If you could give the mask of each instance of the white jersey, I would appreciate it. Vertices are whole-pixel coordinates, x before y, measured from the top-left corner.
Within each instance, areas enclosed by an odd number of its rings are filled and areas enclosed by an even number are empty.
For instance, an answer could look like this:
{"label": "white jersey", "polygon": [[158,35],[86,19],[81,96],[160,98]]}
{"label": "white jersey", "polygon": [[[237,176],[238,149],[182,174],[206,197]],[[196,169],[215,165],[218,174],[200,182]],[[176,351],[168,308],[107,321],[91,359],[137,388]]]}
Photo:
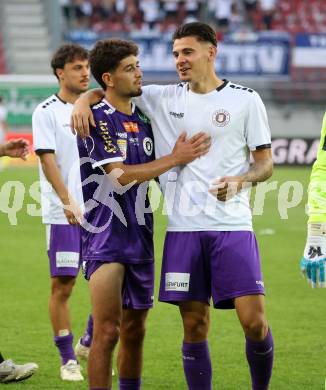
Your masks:
{"label": "white jersey", "polygon": [[271,140],[266,111],[260,96],[254,90],[225,81],[222,86],[207,94],[196,94],[189,89],[187,83],[166,86],[152,85],[143,88],[143,94],[135,100],[136,104],[151,120],[155,142],[156,159],[171,153],[176,140],[182,131],[186,131],[188,138],[198,132],[203,131],[210,134],[212,139],[212,144],[208,154],[183,167],[179,167],[160,176],[160,182],[165,198],[165,211],[168,216],[168,231],[223,231],[252,230],[252,216],[249,202],[250,190],[243,190],[227,202],[218,201],[216,197],[208,192],[212,180],[219,177],[241,175],[249,169],[250,161],[250,152],[259,148],[270,147]]}
{"label": "white jersey", "polygon": [[[70,122],[73,105],[63,101],[55,95],[53,95],[38,105],[33,114],[32,120],[33,126],[33,140],[35,152],[39,154],[46,152],[55,153],[56,162],[58,166],[65,184],[74,200],[83,208],[83,200],[79,164],[79,156],[76,139],[76,136],[71,133]],[[62,202],[44,175],[40,162],[39,166],[41,193],[42,219],[44,224],[68,224],[67,220],[64,214]]]}

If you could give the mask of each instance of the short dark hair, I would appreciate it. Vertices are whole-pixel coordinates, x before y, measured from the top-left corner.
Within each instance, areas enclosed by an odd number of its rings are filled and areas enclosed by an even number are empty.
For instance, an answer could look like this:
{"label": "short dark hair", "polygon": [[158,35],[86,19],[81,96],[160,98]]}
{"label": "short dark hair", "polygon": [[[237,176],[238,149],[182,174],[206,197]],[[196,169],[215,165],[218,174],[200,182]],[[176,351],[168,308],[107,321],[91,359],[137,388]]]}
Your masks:
{"label": "short dark hair", "polygon": [[58,69],[63,69],[66,63],[70,63],[77,59],[84,60],[88,60],[89,54],[87,50],[81,46],[76,44],[67,44],[60,46],[54,54],[51,61],[51,66],[53,70],[54,75],[58,78],[56,71]]}
{"label": "short dark hair", "polygon": [[138,48],[136,44],[131,41],[123,40],[114,38],[112,39],[101,40],[96,43],[94,47],[90,52],[90,65],[91,71],[94,77],[104,90],[106,89],[106,86],[102,79],[102,75],[107,72],[113,72],[118,67],[120,62],[125,58],[131,55],[138,56]]}
{"label": "short dark hair", "polygon": [[174,32],[172,40],[173,42],[177,39],[181,39],[182,38],[191,36],[196,37],[199,41],[212,43],[216,48],[217,44],[216,32],[208,24],[200,22],[191,22],[186,24],[179,26],[175,32]]}

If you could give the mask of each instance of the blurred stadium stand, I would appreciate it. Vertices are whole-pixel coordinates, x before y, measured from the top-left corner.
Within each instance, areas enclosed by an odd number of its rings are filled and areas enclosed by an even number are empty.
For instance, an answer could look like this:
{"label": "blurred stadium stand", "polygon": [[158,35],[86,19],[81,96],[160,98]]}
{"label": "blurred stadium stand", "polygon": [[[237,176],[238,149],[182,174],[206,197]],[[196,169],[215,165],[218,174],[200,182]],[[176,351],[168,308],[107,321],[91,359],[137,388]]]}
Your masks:
{"label": "blurred stadium stand", "polygon": [[7,72],[5,56],[4,48],[3,45],[2,34],[0,34],[0,74],[6,74]]}
{"label": "blurred stadium stand", "polygon": [[[52,48],[60,41],[60,38],[55,41],[56,35],[52,34],[51,27],[51,19],[56,17],[56,26],[60,25],[60,12],[56,1],[52,2],[52,7],[50,1],[34,0],[0,0],[1,22],[1,28],[4,45],[6,64],[9,73],[18,74],[44,74],[49,72],[49,62],[51,55]],[[49,13],[53,14],[49,17]],[[61,35],[59,30],[59,36]]]}
{"label": "blurred stadium stand", "polygon": [[[271,27],[276,30],[282,30],[294,33],[322,33],[326,31],[326,2],[323,0],[314,0],[310,1],[302,0],[279,0],[277,8],[275,6],[275,15],[274,15]],[[261,28],[261,25],[257,24],[257,28]]]}

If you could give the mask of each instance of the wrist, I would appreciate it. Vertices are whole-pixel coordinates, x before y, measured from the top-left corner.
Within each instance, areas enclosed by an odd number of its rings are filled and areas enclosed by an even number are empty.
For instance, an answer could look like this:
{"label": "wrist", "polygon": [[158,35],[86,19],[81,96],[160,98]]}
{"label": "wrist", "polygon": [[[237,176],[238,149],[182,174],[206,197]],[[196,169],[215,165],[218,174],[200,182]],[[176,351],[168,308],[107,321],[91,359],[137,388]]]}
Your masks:
{"label": "wrist", "polygon": [[68,195],[64,195],[60,196],[59,194],[59,197],[63,205],[68,206],[66,205],[70,205],[70,200]]}
{"label": "wrist", "polygon": [[257,182],[255,182],[250,178],[249,174],[245,174],[241,176],[240,177],[241,188],[244,189],[250,188],[257,185]]}
{"label": "wrist", "polygon": [[237,186],[238,192],[249,187],[250,185],[250,184],[246,178],[245,175],[244,176],[240,176],[238,182],[238,188]]}
{"label": "wrist", "polygon": [[326,223],[324,222],[322,223],[308,223],[308,237],[311,236],[326,236]]}
{"label": "wrist", "polygon": [[180,165],[180,162],[176,155],[173,152],[168,156],[171,163],[172,167],[176,167],[176,166]]}

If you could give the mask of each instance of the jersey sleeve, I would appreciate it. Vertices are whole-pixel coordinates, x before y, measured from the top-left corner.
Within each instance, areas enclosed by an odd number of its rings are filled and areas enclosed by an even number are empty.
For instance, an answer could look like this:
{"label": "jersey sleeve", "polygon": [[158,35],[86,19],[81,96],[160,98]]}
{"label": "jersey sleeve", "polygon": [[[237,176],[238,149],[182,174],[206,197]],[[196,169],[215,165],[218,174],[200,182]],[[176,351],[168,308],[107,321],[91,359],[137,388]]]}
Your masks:
{"label": "jersey sleeve", "polygon": [[271,148],[271,137],[266,110],[264,105],[259,95],[254,91],[249,102],[247,114],[245,122],[245,135],[247,144],[250,150],[253,151],[265,148]]}
{"label": "jersey sleeve", "polygon": [[38,107],[34,112],[32,118],[33,139],[34,149],[36,154],[40,154],[48,152],[55,152],[57,147],[56,143],[55,124],[51,112],[46,109]]}
{"label": "jersey sleeve", "polygon": [[0,120],[1,122],[5,122],[7,120],[7,116],[8,112],[6,107],[2,106],[0,106]]}
{"label": "jersey sleeve", "polygon": [[123,156],[117,142],[117,136],[113,124],[106,118],[104,119],[97,115],[94,115],[96,126],[96,128],[91,128],[90,136],[86,138],[85,145],[89,156],[91,160],[92,166],[94,168],[110,163],[116,162],[123,161]]}
{"label": "jersey sleeve", "polygon": [[311,172],[310,181],[308,189],[308,197],[307,212],[309,216],[308,223],[319,222],[326,222],[326,112],[325,112],[322,125],[319,148],[318,149],[317,159],[314,164]]}
{"label": "jersey sleeve", "polygon": [[142,89],[142,95],[138,97],[133,99],[133,100],[137,107],[150,118],[155,114],[155,112],[157,105],[161,100],[162,95],[166,87],[167,86],[159,85],[147,85],[149,86],[144,86]]}

